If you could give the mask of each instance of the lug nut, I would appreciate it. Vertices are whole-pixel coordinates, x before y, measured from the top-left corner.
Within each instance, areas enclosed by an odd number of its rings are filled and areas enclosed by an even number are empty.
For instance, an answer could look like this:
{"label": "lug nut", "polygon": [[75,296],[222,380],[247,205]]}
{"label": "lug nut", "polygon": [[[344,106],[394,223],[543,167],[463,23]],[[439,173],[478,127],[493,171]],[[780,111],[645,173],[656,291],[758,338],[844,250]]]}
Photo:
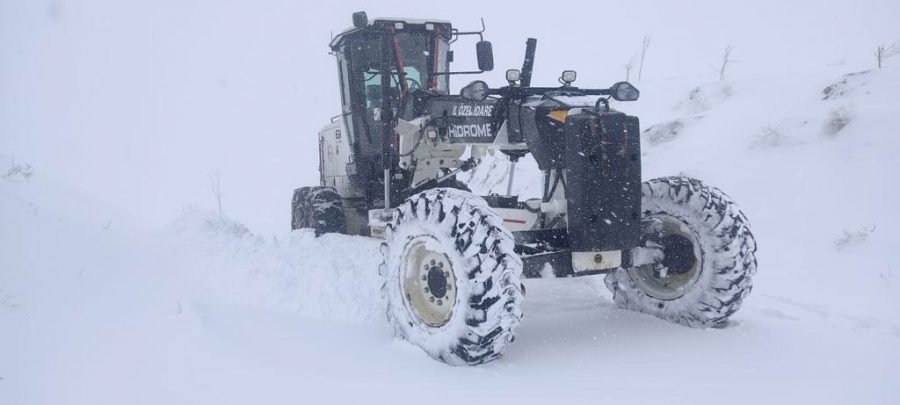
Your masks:
{"label": "lug nut", "polygon": [[442,300],[438,299],[437,301],[437,305],[440,306],[442,305]]}
{"label": "lug nut", "polygon": [[442,268],[444,267],[444,263],[443,262],[439,262],[438,265],[441,269]]}
{"label": "lug nut", "polygon": [[421,279],[424,281],[428,280],[427,279],[427,275],[422,275]]}
{"label": "lug nut", "polygon": [[425,287],[424,290],[425,293],[429,293],[430,291],[428,287]]}
{"label": "lug nut", "polygon": [[429,297],[430,302],[432,302],[432,304],[435,300],[436,299],[432,296],[433,297]]}

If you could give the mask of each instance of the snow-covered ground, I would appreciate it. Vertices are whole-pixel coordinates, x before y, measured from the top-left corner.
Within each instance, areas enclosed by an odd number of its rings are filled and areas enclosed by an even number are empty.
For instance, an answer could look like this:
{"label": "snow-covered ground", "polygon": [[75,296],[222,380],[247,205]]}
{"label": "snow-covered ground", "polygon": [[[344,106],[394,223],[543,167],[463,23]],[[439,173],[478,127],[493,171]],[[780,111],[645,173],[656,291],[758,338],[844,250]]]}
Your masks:
{"label": "snow-covered ground", "polygon": [[[255,178],[252,163],[273,170],[281,161],[245,162],[232,144],[210,146],[214,152],[228,151],[228,159],[202,158],[211,165],[163,167],[171,147],[174,162],[201,149],[187,138],[211,116],[188,117],[190,100],[175,100],[177,109],[156,109],[176,115],[141,115],[129,137],[176,128],[192,147],[184,150],[169,137],[145,159],[126,142],[115,140],[104,150],[76,148],[68,161],[65,146],[83,146],[92,129],[108,128],[88,119],[73,122],[67,107],[83,112],[108,102],[109,89],[75,91],[75,101],[49,106],[35,102],[16,67],[28,65],[18,60],[0,69],[2,83],[25,100],[15,105],[10,95],[0,100],[0,215],[0,404],[397,403],[760,403],[897,403],[900,399],[900,260],[900,219],[895,206],[900,197],[896,173],[900,172],[900,59],[878,71],[865,71],[852,63],[772,73],[758,68],[720,83],[709,75],[657,76],[640,82],[642,101],[614,106],[642,117],[645,178],[682,173],[702,179],[732,195],[750,219],[759,245],[759,268],[752,294],[725,329],[695,330],[614,308],[600,277],[526,281],[525,320],[503,359],[477,368],[453,368],[434,361],[413,346],[395,339],[384,319],[376,268],[380,258],[378,242],[359,237],[280,231],[269,223],[287,224],[289,189],[253,193],[280,182]],[[158,221],[169,208],[152,207],[179,198],[187,183],[168,188],[164,179],[195,176],[202,189],[209,168],[241,160],[224,168],[226,215],[189,205]],[[81,175],[103,175],[98,167],[67,167],[70,162],[123,162],[106,156],[122,152],[138,167],[123,168],[137,187],[114,175],[109,186],[123,197],[100,193],[102,181],[80,182]],[[483,192],[505,188],[506,162],[500,155],[486,160],[468,179],[472,187]],[[520,164],[516,187],[524,195],[536,193],[533,161]],[[62,20],[86,13],[73,4],[53,1],[45,12]],[[260,197],[259,210],[279,207],[278,213],[252,213],[252,196]],[[151,200],[131,205],[122,203],[131,192]],[[74,26],[62,23],[44,36],[63,35]],[[223,87],[247,90],[253,83],[234,80]],[[58,112],[69,126],[53,126],[54,117],[37,115]],[[331,62],[323,51],[321,70],[333,75]],[[262,116],[260,129],[279,130]],[[194,194],[185,193],[183,204],[194,203]],[[62,142],[49,153],[48,139]],[[242,190],[246,178],[260,183]],[[39,132],[47,127],[59,132],[51,136]],[[0,33],[17,32],[0,23]],[[250,66],[261,77],[269,72]],[[220,121],[212,129],[228,130]]]}

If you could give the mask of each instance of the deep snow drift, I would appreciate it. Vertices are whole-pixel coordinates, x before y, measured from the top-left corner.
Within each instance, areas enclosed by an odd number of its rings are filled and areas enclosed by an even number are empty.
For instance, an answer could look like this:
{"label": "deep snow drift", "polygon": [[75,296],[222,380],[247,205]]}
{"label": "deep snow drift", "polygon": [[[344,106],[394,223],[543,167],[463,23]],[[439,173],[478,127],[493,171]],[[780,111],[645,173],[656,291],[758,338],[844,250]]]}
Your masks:
{"label": "deep snow drift", "polygon": [[[644,101],[616,106],[642,117],[645,178],[684,172],[729,192],[749,217],[759,244],[759,268],[753,293],[726,329],[694,330],[614,308],[599,277],[558,280],[528,280],[522,328],[502,360],[478,368],[454,368],[435,362],[415,347],[393,338],[384,318],[377,273],[379,243],[365,238],[330,235],[315,239],[309,231],[256,234],[237,220],[187,207],[164,228],[147,232],[110,208],[64,185],[38,167],[10,171],[0,179],[0,403],[327,403],[351,400],[394,403],[484,401],[523,403],[620,401],[631,402],[753,402],[894,403],[900,394],[895,378],[900,370],[900,265],[893,251],[900,245],[900,222],[893,206],[900,196],[896,184],[900,98],[900,69],[847,74],[837,71],[804,78],[770,77],[722,83],[669,80],[642,84]],[[499,155],[489,159],[466,180],[481,192],[503,190],[507,164]],[[534,163],[520,163],[516,188],[524,194],[535,193]]]}

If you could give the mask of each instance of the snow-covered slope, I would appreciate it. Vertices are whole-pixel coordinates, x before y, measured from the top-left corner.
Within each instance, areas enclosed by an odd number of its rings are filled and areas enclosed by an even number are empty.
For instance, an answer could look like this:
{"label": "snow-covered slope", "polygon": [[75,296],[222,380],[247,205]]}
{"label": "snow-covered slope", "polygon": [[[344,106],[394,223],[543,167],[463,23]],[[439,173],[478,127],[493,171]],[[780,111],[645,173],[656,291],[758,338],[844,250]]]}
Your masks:
{"label": "snow-covered slope", "polygon": [[[36,166],[28,179],[19,172],[0,179],[0,404],[224,403],[461,402],[546,403],[550,402],[781,403],[895,403],[900,394],[895,378],[900,370],[900,264],[893,252],[900,243],[900,222],[896,213],[900,120],[900,69],[849,74],[836,71],[810,77],[767,77],[723,83],[682,79],[643,83],[641,101],[616,107],[642,116],[645,178],[684,172],[718,186],[735,198],[749,217],[759,244],[759,269],[753,293],[727,329],[694,330],[614,308],[599,277],[558,280],[528,280],[524,322],[503,360],[478,368],[451,368],[433,361],[414,347],[394,339],[384,321],[376,268],[380,258],[377,240],[337,235],[314,238],[310,232],[256,233],[236,220],[188,207],[165,228],[149,231],[114,210],[64,185]],[[470,185],[483,192],[504,190],[506,163],[500,155],[487,160],[470,178]],[[536,192],[534,163],[522,162],[515,187],[524,194]]]}

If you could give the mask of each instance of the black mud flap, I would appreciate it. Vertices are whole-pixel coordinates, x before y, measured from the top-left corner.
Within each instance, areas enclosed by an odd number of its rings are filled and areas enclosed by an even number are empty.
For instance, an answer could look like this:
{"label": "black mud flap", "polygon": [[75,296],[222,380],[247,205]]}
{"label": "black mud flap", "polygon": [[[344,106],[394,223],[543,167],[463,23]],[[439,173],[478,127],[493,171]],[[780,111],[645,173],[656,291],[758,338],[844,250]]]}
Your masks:
{"label": "black mud flap", "polygon": [[566,148],[565,152],[568,237],[571,251],[579,252],[594,251],[606,251],[630,249],[639,245],[641,229],[641,174],[639,126],[638,118],[617,112],[599,113],[587,111],[568,116],[565,125]]}

